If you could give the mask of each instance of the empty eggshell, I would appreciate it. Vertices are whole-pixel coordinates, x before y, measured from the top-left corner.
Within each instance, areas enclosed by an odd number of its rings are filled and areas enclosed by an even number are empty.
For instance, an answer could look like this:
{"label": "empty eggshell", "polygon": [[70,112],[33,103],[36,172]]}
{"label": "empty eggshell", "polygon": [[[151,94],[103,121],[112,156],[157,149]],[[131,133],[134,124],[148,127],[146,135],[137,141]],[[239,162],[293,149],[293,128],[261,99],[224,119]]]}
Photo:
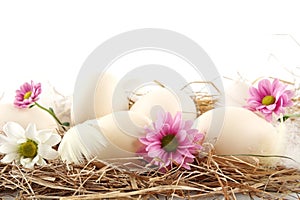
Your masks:
{"label": "empty eggshell", "polygon": [[69,163],[73,162],[76,163],[82,162],[84,158],[89,159],[96,157],[100,159],[123,158],[132,157],[136,156],[136,152],[140,148],[138,138],[144,135],[144,127],[152,122],[147,117],[130,111],[121,111],[110,114],[98,119],[90,120],[75,126],[65,133],[58,150],[63,160]]}
{"label": "empty eggshell", "polygon": [[[244,154],[269,155],[281,155],[283,151],[283,140],[284,134],[282,131],[278,131],[272,124],[268,123],[265,119],[261,118],[252,112],[243,108],[233,107],[222,107],[207,112],[202,115],[196,120],[195,125],[198,130],[206,134],[205,142],[213,143],[217,154],[233,155]],[[258,157],[262,162],[270,164],[276,160],[274,157],[265,159]]]}
{"label": "empty eggshell", "polygon": [[47,113],[44,111],[36,107],[34,107],[30,109],[21,109],[17,108],[12,104],[7,103],[4,103],[0,104],[0,127],[2,128],[5,123],[11,121],[18,123],[24,128],[26,128],[29,123],[35,123],[38,130],[43,129],[52,129],[57,127],[55,120]]}
{"label": "empty eggshell", "polygon": [[163,109],[164,111],[169,112],[174,116],[178,112],[182,112],[183,120],[194,120],[196,117],[196,109],[195,104],[191,98],[186,94],[180,91],[178,91],[175,93],[163,87],[157,89],[150,92],[142,97],[136,102],[133,105],[130,110],[134,112],[139,113],[148,117],[154,120],[157,118],[156,114],[159,109]]}

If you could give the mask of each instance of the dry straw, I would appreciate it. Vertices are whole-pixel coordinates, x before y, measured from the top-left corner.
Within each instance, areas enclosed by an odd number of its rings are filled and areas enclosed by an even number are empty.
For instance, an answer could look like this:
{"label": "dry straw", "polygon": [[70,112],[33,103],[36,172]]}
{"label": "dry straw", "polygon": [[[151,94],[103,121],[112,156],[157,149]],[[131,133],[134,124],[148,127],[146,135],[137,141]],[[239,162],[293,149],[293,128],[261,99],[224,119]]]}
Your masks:
{"label": "dry straw", "polygon": [[108,164],[102,161],[94,160],[85,165],[71,165],[67,166],[59,161],[50,163],[48,166],[30,170],[22,168],[13,164],[5,165],[1,164],[1,181],[0,188],[2,192],[17,192],[17,198],[24,199],[97,199],[103,198],[124,199],[140,199],[151,198],[156,199],[162,196],[169,197],[179,197],[187,199],[197,199],[201,197],[215,197],[221,194],[227,199],[235,199],[238,193],[270,199],[276,199],[280,196],[287,196],[292,193],[300,193],[300,172],[296,169],[289,169],[282,167],[268,168],[260,165],[255,158],[252,158],[254,162],[249,163],[241,160],[237,157],[231,156],[216,156],[212,152],[203,158],[198,158],[191,166],[192,169],[188,171],[177,168],[172,169],[166,173],[161,173],[154,169],[147,169],[136,165],[135,170],[129,169],[127,164],[119,164],[112,161]]}
{"label": "dry straw", "polygon": [[[109,199],[146,199],[150,198],[157,199],[164,197],[173,198],[177,197],[187,199],[212,198],[221,197],[227,199],[236,199],[239,193],[252,197],[256,196],[266,199],[277,199],[290,197],[289,195],[293,194],[295,199],[300,198],[300,172],[298,169],[288,168],[282,166],[268,167],[261,165],[256,157],[249,157],[247,162],[242,160],[237,156],[220,156],[214,154],[213,148],[207,148],[210,149],[207,154],[199,156],[191,166],[191,170],[186,170],[177,167],[165,173],[144,166],[139,158],[124,159],[121,164],[119,160],[102,161],[94,159],[86,164],[80,165],[67,165],[58,160],[51,162],[46,167],[37,167],[33,170],[24,168],[13,164],[0,164],[0,197],[4,195],[16,197],[20,199],[100,199],[104,198]],[[200,92],[192,96],[195,102],[200,114],[213,108],[217,100],[216,96],[204,94]],[[295,102],[299,111],[299,97],[295,97]]]}

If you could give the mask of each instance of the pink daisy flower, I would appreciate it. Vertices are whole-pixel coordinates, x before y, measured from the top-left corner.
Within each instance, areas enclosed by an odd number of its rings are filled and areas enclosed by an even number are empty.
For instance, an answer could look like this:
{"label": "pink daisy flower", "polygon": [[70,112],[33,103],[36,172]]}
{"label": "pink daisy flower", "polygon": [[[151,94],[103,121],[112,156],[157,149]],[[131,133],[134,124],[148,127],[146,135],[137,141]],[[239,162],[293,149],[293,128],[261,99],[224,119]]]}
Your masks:
{"label": "pink daisy flower", "polygon": [[19,90],[16,91],[15,102],[14,100],[14,105],[19,108],[26,108],[30,106],[33,103],[39,100],[39,96],[41,93],[41,83],[34,84],[34,83],[32,80],[31,83],[29,83],[27,82],[22,85]]}
{"label": "pink daisy flower", "polygon": [[246,106],[245,107],[252,111],[258,111],[264,115],[266,120],[270,122],[271,120],[272,122],[272,114],[274,113],[277,115],[282,114],[280,113],[284,114],[284,108],[287,107],[292,106],[293,104],[292,100],[291,100],[293,96],[293,92],[290,90],[286,90],[287,86],[282,83],[280,83],[278,79],[273,80],[272,84],[268,79],[262,79],[258,84],[258,88],[252,87],[249,90],[250,97],[247,100],[248,105]]}
{"label": "pink daisy flower", "polygon": [[158,115],[157,121],[153,123],[153,127],[145,127],[146,136],[139,139],[143,146],[138,153],[142,155],[145,159],[162,168],[172,167],[173,164],[179,165],[187,169],[191,169],[188,163],[193,163],[195,156],[193,155],[200,151],[202,147],[201,144],[205,136],[196,129],[192,129],[193,121],[183,121],[181,114],[179,111],[173,119],[170,113],[160,112]]}

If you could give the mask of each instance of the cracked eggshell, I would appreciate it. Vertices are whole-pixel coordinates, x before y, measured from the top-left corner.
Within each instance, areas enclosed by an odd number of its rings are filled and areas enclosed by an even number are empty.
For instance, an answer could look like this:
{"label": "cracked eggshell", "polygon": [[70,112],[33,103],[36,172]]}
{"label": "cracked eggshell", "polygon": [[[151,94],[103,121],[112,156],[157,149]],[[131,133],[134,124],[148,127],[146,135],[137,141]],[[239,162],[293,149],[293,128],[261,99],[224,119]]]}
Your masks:
{"label": "cracked eggshell", "polygon": [[4,124],[10,121],[15,122],[19,124],[24,128],[26,128],[29,123],[34,123],[36,126],[38,130],[45,129],[52,129],[57,128],[57,126],[55,120],[49,114],[42,110],[36,107],[23,109],[16,108],[13,104],[6,103],[2,103],[1,105],[0,103],[0,127],[2,128]]}
{"label": "cracked eggshell", "polygon": [[[224,154],[228,155],[245,154],[272,155],[282,155],[283,149],[283,141],[284,133],[277,130],[274,126],[247,109],[235,107],[222,107],[206,112],[197,119],[194,126],[201,132],[205,134],[205,142],[213,143],[217,154]],[[271,164],[277,160],[273,158],[258,158],[264,163]]]}
{"label": "cracked eggshell", "polygon": [[105,116],[98,119],[89,120],[72,128],[65,134],[60,146],[59,147],[59,152],[63,160],[69,163],[73,162],[76,163],[83,161],[83,158],[91,159],[95,157],[102,159],[109,159],[122,158],[135,157],[140,145],[138,138],[145,135],[144,127],[151,124],[151,120],[144,116],[130,111],[120,111]]}
{"label": "cracked eggshell", "polygon": [[141,97],[138,101],[134,103],[130,110],[134,112],[139,113],[146,116],[151,119],[155,120],[157,116],[156,115],[157,111],[161,109],[167,112],[170,112],[174,116],[178,112],[182,112],[182,116],[184,120],[194,120],[196,117],[196,113],[197,113],[195,104],[193,100],[186,94],[181,91],[172,92],[165,88],[158,88]]}

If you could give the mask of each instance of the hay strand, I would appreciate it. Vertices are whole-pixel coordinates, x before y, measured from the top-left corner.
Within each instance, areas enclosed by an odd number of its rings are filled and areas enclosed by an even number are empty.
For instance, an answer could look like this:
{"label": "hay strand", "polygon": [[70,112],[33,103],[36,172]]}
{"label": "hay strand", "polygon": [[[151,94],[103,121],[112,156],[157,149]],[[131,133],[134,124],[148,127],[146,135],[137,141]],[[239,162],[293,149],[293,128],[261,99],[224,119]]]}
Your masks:
{"label": "hay strand", "polygon": [[[145,199],[149,198],[158,199],[161,197],[175,197],[187,199],[214,198],[221,196],[226,199],[237,199],[237,194],[243,194],[252,197],[256,196],[261,198],[272,199],[276,199],[289,197],[289,195],[294,194],[295,199],[300,196],[300,173],[299,169],[287,168],[283,166],[267,167],[260,164],[255,156],[248,155],[249,161],[241,160],[238,155],[215,155],[213,149],[197,158],[188,171],[180,168],[174,168],[167,172],[163,173],[154,168],[150,168],[137,164],[140,158],[123,158],[120,164],[120,160],[98,160],[94,159],[87,163],[80,165],[71,164],[67,165],[59,160],[50,162],[47,166],[28,169],[12,164],[4,164],[0,163],[0,197],[7,196],[15,197],[19,199],[69,199],[73,200],[80,199]],[[199,115],[211,109],[213,109],[218,99],[218,95],[209,95],[204,92],[196,92],[192,97],[197,107]],[[294,100],[296,106],[292,107],[294,112],[300,110],[299,103],[300,97],[296,96]],[[196,84],[210,84],[202,82]],[[130,101],[132,105],[135,101]]]}
{"label": "hay strand", "polygon": [[170,197],[191,198],[210,197],[221,195],[228,199],[234,199],[235,195],[239,193],[249,194],[264,198],[278,198],[278,194],[283,195],[287,195],[291,193],[300,193],[300,171],[296,169],[288,169],[281,166],[271,168],[262,166],[258,163],[255,164],[240,160],[238,157],[230,156],[219,156],[209,153],[206,157],[197,159],[191,166],[192,170],[186,170],[175,168],[165,173],[158,172],[157,170],[147,168],[140,166],[139,170],[128,171],[123,165],[117,163],[105,165],[105,161],[93,160],[85,165],[69,165],[56,161],[44,167],[37,167],[32,170],[21,168],[14,164],[5,165],[1,163],[1,183],[0,187],[1,191],[18,191],[19,198],[28,199],[98,199],[102,198],[125,199],[136,199],[163,196]]}

